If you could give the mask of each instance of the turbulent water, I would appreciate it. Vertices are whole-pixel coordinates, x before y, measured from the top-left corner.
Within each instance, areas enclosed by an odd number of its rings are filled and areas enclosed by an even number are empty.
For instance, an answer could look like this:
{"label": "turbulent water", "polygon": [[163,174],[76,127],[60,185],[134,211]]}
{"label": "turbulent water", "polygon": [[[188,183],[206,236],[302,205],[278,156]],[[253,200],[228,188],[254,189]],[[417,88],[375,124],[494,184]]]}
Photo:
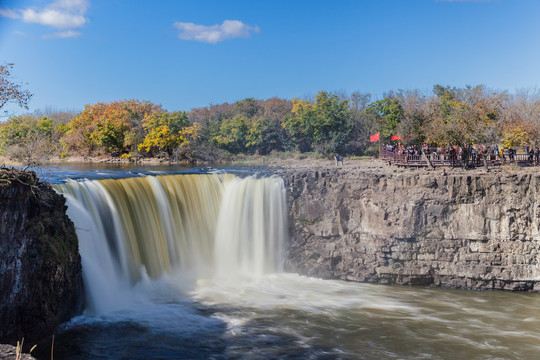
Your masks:
{"label": "turbulent water", "polygon": [[308,278],[282,271],[286,246],[287,213],[283,181],[276,177],[239,177],[227,174],[150,176],[110,180],[72,181],[56,186],[68,199],[68,214],[74,220],[79,238],[88,307],[85,313],[65,326],[55,340],[55,359],[270,359],[275,358],[336,359],[532,359],[540,357],[540,299],[539,295],[495,292],[474,292],[378,286]]}

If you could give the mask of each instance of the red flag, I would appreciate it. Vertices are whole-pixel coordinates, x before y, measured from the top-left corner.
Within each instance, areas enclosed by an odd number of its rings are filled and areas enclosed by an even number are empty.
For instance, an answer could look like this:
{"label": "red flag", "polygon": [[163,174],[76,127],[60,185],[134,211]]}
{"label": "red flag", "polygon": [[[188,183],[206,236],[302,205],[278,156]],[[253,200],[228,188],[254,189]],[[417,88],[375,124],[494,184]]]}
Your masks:
{"label": "red flag", "polygon": [[396,135],[392,135],[391,137],[391,141],[398,141],[402,140],[402,138]]}
{"label": "red flag", "polygon": [[370,136],[370,142],[374,142],[380,140],[380,136],[379,132],[375,134]]}

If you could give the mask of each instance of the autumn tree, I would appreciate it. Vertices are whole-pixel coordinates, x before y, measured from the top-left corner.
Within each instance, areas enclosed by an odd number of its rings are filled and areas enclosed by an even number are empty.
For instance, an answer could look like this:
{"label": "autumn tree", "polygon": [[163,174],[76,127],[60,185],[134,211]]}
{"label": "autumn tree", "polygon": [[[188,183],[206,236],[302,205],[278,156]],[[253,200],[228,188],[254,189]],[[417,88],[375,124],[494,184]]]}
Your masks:
{"label": "autumn tree", "polygon": [[290,114],[293,106],[291,101],[274,97],[263,102],[263,112],[262,116],[264,123],[262,135],[262,141],[258,147],[259,154],[266,154],[272,151],[281,151],[286,150],[289,146],[289,140],[286,132],[282,125],[284,118]]}
{"label": "autumn tree", "polygon": [[235,103],[235,113],[240,115],[244,115],[245,117],[250,118],[261,115],[261,112],[265,110],[262,105],[262,101],[251,98],[246,98],[245,100],[239,101]]}
{"label": "autumn tree", "polygon": [[436,85],[433,91],[436,96],[430,99],[429,104],[429,116],[431,120],[425,127],[426,141],[431,144],[448,147],[455,145],[462,146],[471,141],[470,134],[467,130],[466,118],[467,106],[464,102],[460,101],[459,89]]}
{"label": "autumn tree", "polygon": [[488,92],[483,86],[469,87],[460,89],[435,85],[434,90],[436,97],[430,99],[428,106],[431,120],[425,127],[426,140],[430,143],[442,146],[448,146],[455,145],[462,146],[476,144],[493,144],[499,142],[500,129],[499,118],[501,110],[501,94]]}
{"label": "autumn tree", "polygon": [[0,65],[0,110],[7,104],[13,102],[17,104],[22,108],[28,109],[28,104],[30,100],[33,95],[29,91],[22,88],[22,84],[18,83],[12,81],[11,76],[12,78],[11,72],[13,68],[14,64],[10,63],[4,65]]}
{"label": "autumn tree", "polygon": [[156,150],[165,151],[169,156],[172,155],[174,149],[180,146],[194,137],[198,137],[200,130],[200,124],[196,123],[191,128],[187,113],[184,111],[170,112],[160,111],[147,115],[143,120],[143,127],[147,133],[142,143],[138,144],[138,151],[155,154]]}
{"label": "autumn tree", "polygon": [[522,146],[533,145],[534,147],[535,141],[533,135],[534,131],[529,127],[525,124],[512,123],[514,124],[508,124],[506,125],[502,135],[501,144],[503,148],[513,148],[518,146]]}
{"label": "autumn tree", "polygon": [[143,141],[146,134],[143,128],[142,121],[146,116],[160,110],[160,106],[147,101],[126,100],[107,103],[97,103],[93,105],[88,104],[82,112],[69,123],[66,134],[62,139],[63,143],[69,150],[90,155],[97,153],[116,155],[136,150],[139,143]]}
{"label": "autumn tree", "polygon": [[191,123],[199,122],[203,128],[209,126],[210,124],[219,122],[219,120],[225,117],[229,117],[234,112],[235,106],[234,104],[224,103],[223,104],[211,105],[207,107],[197,108],[192,109],[188,114]]}
{"label": "autumn tree", "polygon": [[537,147],[540,140],[540,91],[537,89],[520,89],[515,94],[504,97],[502,116],[503,118],[501,126],[503,134],[503,138],[502,142],[504,147],[509,147],[529,145]]}

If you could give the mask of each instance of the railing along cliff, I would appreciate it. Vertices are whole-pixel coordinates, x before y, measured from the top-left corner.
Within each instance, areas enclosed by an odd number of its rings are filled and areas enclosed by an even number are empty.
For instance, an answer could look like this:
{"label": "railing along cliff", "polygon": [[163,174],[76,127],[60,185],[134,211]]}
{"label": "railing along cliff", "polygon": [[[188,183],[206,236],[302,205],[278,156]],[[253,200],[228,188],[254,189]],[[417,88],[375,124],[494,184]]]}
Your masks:
{"label": "railing along cliff", "polygon": [[[505,154],[501,157],[498,155],[490,155],[486,161],[480,154],[475,157],[469,156],[464,160],[456,154],[426,154],[426,156],[434,167],[446,166],[449,167],[459,167],[464,165],[464,161],[468,167],[473,167],[484,166],[486,162],[490,166],[494,166],[513,163],[526,166],[535,166],[539,164],[535,157],[528,154],[515,154],[511,155]],[[381,147],[379,158],[393,165],[411,167],[426,167],[429,165],[423,155],[413,154],[403,154],[395,153]]]}

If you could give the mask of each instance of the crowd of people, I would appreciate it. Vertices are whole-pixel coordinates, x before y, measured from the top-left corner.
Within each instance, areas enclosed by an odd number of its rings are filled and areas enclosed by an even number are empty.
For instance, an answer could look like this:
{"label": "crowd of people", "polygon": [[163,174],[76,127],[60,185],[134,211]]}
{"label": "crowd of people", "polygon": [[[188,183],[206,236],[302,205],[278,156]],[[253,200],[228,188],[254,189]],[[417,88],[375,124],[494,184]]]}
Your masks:
{"label": "crowd of people", "polygon": [[431,147],[426,144],[420,147],[417,145],[406,146],[402,144],[386,144],[382,148],[390,153],[398,155],[421,156],[423,152],[428,157],[431,162],[438,163],[450,163],[453,165],[459,162],[474,165],[484,163],[484,161],[497,161],[503,163],[513,163],[517,161],[524,162],[528,162],[534,165],[540,164],[540,149],[536,149],[531,146],[516,148],[505,148],[497,145],[490,147],[483,145],[474,145],[461,147],[455,146],[447,148],[443,147]]}

